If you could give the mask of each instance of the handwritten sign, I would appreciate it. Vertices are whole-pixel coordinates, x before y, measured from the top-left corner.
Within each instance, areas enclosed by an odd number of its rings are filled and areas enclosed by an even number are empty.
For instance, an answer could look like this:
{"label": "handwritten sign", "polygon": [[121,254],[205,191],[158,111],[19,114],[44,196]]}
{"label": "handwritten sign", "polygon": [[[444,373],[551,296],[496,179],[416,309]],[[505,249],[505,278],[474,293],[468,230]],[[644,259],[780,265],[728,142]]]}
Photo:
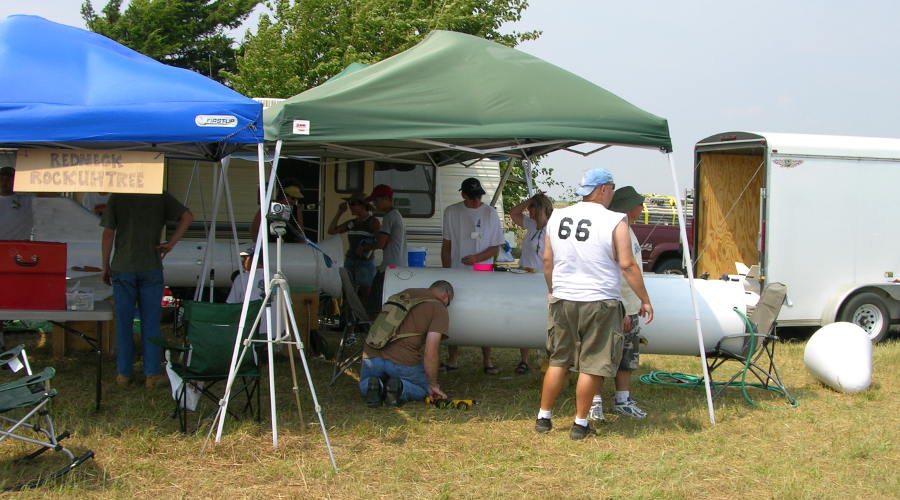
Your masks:
{"label": "handwritten sign", "polygon": [[132,151],[51,150],[23,150],[17,150],[15,183],[14,190],[24,192],[104,192],[158,194],[162,192],[163,184],[164,158],[163,153]]}

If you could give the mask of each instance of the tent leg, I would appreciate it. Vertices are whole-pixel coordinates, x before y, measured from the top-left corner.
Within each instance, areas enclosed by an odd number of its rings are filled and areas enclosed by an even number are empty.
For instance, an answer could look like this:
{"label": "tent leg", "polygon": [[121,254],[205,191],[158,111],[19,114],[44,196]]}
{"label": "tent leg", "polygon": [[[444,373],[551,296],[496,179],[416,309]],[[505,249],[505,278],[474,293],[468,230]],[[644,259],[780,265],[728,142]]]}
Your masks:
{"label": "tent leg", "polygon": [[684,260],[689,282],[689,287],[697,334],[706,394],[710,424],[715,425],[715,416],[706,357],[706,352],[704,344],[694,282],[691,254],[686,231],[686,225],[680,198],[680,189],[677,178],[673,154],[668,152],[666,155],[669,163],[675,192],[675,202],[679,225],[681,241],[684,252]]}

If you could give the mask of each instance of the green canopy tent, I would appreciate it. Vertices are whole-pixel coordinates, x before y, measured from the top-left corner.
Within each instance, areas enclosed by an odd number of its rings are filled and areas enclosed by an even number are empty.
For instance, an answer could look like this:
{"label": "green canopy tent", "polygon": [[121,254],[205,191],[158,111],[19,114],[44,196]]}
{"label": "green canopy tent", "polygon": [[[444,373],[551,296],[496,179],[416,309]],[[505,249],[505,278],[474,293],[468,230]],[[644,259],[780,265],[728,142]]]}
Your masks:
{"label": "green canopy tent", "polygon": [[[354,64],[321,85],[279,102],[264,111],[265,140],[274,144],[274,159],[268,182],[264,176],[264,146],[258,147],[260,198],[269,207],[280,156],[374,160],[436,165],[467,164],[486,158],[520,158],[529,172],[530,158],[563,149],[584,156],[615,146],[659,149],[668,156],[676,192],[680,192],[677,184],[667,121],[635,106],[591,82],[529,54],[470,35],[436,30],[413,48],[372,65]],[[699,316],[692,285],[691,289],[704,375],[706,367]],[[260,241],[266,273],[269,268],[268,249]],[[710,389],[706,383],[710,420],[714,420]],[[220,417],[216,443],[220,438],[225,419]],[[686,241],[685,224],[681,219],[682,241]],[[501,180],[501,188],[510,173],[508,168]],[[234,377],[229,377],[226,403]],[[233,368],[241,345],[236,344]],[[684,218],[677,198],[679,218]],[[255,273],[257,253],[251,266]]]}

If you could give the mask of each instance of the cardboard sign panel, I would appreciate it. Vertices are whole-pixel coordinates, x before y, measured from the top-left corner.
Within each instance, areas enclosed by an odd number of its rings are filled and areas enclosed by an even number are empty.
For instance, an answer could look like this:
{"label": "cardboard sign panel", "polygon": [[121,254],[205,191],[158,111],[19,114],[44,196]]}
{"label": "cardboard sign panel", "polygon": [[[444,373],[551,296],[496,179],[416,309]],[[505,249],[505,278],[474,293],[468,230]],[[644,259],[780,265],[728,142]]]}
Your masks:
{"label": "cardboard sign panel", "polygon": [[20,192],[101,192],[161,194],[163,187],[164,157],[163,153],[132,151],[58,150],[39,150],[18,150],[16,158],[16,172],[14,190]]}

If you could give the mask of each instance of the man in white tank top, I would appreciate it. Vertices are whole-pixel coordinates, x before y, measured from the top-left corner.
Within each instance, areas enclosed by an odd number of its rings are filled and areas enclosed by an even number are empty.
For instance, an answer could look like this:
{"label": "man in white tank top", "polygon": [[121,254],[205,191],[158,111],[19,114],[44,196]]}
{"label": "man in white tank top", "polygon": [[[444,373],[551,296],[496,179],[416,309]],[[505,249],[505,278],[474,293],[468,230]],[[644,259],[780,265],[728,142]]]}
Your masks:
{"label": "man in white tank top", "polygon": [[544,377],[539,411],[534,430],[540,433],[552,430],[551,412],[557,398],[564,386],[570,369],[580,372],[576,388],[576,411],[575,422],[570,432],[570,439],[581,439],[595,434],[587,419],[593,396],[602,384],[603,377],[615,376],[621,357],[624,339],[622,330],[623,314],[620,298],[620,276],[624,278],[641,301],[639,314],[652,322],[653,310],[642,279],[640,266],[632,252],[628,225],[622,214],[606,210],[615,190],[612,175],[603,168],[586,171],[576,194],[583,197],[582,202],[554,211],[546,227],[544,262],[544,272],[549,292],[548,330],[547,349],[550,358],[548,369]]}

